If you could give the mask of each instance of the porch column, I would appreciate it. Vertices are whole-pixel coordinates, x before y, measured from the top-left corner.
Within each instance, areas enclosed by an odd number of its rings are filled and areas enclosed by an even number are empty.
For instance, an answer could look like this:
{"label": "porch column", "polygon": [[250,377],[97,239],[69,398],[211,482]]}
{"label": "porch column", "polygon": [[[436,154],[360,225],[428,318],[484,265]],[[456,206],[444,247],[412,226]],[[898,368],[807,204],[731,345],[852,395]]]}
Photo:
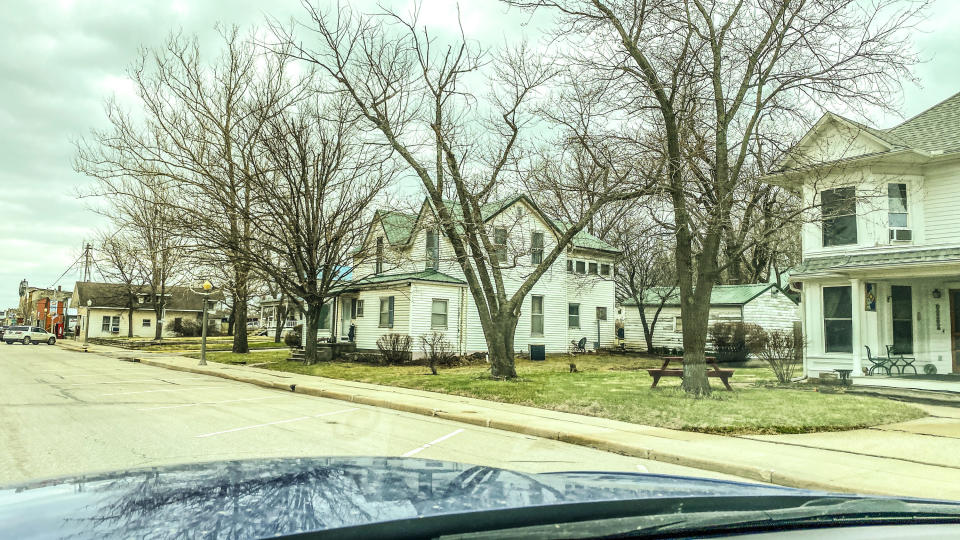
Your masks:
{"label": "porch column", "polygon": [[865,307],[864,288],[863,283],[861,279],[854,278],[850,280],[852,308],[851,312],[852,324],[852,347],[853,375],[862,375],[863,337],[864,305]]}

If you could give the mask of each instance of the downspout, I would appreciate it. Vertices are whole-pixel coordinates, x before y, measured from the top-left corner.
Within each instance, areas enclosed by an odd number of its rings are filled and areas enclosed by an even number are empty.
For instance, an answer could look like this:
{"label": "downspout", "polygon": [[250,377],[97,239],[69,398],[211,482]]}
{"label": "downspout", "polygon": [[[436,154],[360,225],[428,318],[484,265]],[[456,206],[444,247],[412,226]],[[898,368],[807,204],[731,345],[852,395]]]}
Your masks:
{"label": "downspout", "polygon": [[460,288],[459,317],[459,329],[458,333],[459,351],[460,356],[465,355],[466,345],[466,289],[462,287]]}

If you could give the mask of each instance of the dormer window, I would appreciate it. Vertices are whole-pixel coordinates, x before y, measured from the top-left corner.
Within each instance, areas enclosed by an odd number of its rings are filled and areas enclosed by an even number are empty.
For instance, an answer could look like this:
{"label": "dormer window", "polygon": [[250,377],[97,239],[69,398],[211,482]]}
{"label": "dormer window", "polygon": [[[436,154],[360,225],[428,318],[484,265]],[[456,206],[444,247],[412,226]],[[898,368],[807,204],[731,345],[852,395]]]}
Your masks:
{"label": "dormer window", "polygon": [[857,244],[856,201],[855,190],[853,186],[821,191],[822,230],[822,241],[824,247]]}

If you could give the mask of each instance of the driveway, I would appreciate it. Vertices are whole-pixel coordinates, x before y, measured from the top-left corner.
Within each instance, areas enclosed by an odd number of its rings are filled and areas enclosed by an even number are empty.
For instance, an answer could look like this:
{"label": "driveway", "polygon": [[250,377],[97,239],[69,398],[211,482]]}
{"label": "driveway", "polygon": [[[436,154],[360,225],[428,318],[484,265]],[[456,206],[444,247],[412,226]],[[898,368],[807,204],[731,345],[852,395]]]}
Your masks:
{"label": "driveway", "polygon": [[198,461],[289,456],[411,456],[486,465],[530,472],[565,470],[606,470],[651,472],[720,478],[735,477],[656,461],[635,458],[556,441],[393,410],[268,389],[208,375],[186,373],[47,346],[0,345],[0,472],[0,484],[39,478]]}

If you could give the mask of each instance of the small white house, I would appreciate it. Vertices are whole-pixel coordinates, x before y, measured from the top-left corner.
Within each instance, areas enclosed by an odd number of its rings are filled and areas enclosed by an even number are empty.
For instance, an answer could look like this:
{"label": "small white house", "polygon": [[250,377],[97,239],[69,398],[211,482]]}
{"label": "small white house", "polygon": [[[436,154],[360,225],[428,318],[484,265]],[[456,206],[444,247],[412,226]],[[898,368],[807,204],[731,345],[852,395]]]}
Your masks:
{"label": "small white house", "polygon": [[[376,350],[376,342],[383,334],[400,333],[413,337],[413,353],[419,353],[418,337],[441,331],[456,353],[486,352],[486,344],[476,307],[450,243],[436,223],[433,204],[427,199],[416,214],[380,210],[371,224],[363,247],[377,256],[371,261],[359,261],[352,274],[359,277],[342,284],[321,325],[340,341],[350,340],[351,325],[358,350]],[[533,346],[542,345],[547,353],[567,352],[570,342],[586,338],[588,349],[613,346],[615,299],[613,269],[617,249],[584,231],[574,236],[573,242],[537,282],[524,300],[515,336],[515,351],[526,352]],[[506,294],[511,295],[551,249],[567,225],[546,216],[526,195],[520,195],[484,205],[481,210],[492,240],[502,246],[501,261]]]}
{"label": "small white house", "polygon": [[[78,310],[78,319],[76,323],[80,328],[79,337],[127,337],[131,327],[133,337],[154,338],[156,330],[157,319],[150,287],[138,286],[132,291],[122,284],[87,282],[77,282],[74,288],[72,301]],[[176,321],[197,321],[201,319],[204,295],[185,287],[166,287],[163,317],[166,322],[162,330],[163,337],[174,337],[173,329]],[[213,303],[222,300],[222,293],[216,292],[210,295],[208,308],[213,309]]]}
{"label": "small white house", "polygon": [[[800,319],[798,303],[773,283],[739,285],[715,285],[712,290],[709,317],[709,325],[719,322],[740,322],[756,324],[767,330],[791,331]],[[683,348],[682,321],[678,289],[671,292],[669,288],[656,287],[644,291],[643,301],[648,325],[652,323],[657,308],[664,297],[666,298],[653,331],[653,346],[677,349]],[[621,304],[624,328],[624,342],[627,349],[646,350],[646,342],[637,302],[632,299],[626,299]]]}
{"label": "small white house", "polygon": [[888,347],[914,359],[919,372],[960,373],[960,203],[960,94],[955,95],[891,129],[875,129],[831,113],[824,115],[766,181],[787,187],[802,195],[804,205],[815,209],[813,217],[802,226],[802,263],[789,278],[793,287],[802,291],[801,309],[808,345],[804,360],[805,372],[812,377],[837,369],[848,369],[858,376],[871,366],[867,355],[886,356]]}

